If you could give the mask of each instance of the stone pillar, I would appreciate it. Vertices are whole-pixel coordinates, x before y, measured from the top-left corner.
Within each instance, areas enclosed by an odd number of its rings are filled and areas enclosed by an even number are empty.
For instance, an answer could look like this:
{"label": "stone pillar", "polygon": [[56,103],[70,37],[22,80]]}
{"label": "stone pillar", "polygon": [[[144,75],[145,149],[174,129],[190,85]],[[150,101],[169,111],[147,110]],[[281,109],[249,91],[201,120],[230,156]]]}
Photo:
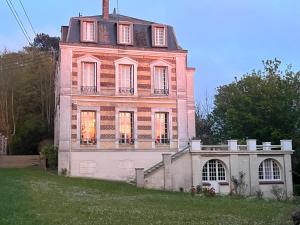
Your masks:
{"label": "stone pillar", "polygon": [[144,187],[144,168],[138,168],[134,169],[136,170],[136,186],[141,188]]}
{"label": "stone pillar", "polygon": [[167,190],[172,190],[172,163],[171,154],[163,154],[164,173],[164,189]]}
{"label": "stone pillar", "polygon": [[284,151],[292,151],[293,150],[292,147],[292,140],[283,140],[279,141],[281,142],[281,150]]}
{"label": "stone pillar", "polygon": [[247,151],[256,151],[257,147],[256,149],[256,139],[248,139],[247,142]]}
{"label": "stone pillar", "polygon": [[192,140],[192,144],[191,149],[192,152],[200,152],[201,150],[201,140]]}
{"label": "stone pillar", "polygon": [[284,164],[285,168],[284,170],[286,190],[286,193],[288,197],[292,197],[293,195],[293,186],[292,173],[291,156],[292,155],[286,154],[284,156]]}
{"label": "stone pillar", "polygon": [[231,151],[238,151],[238,145],[237,140],[228,140],[228,150]]}
{"label": "stone pillar", "polygon": [[201,185],[202,177],[202,172],[201,174],[202,168],[201,162],[199,156],[200,155],[192,155],[192,183],[195,188],[197,185]]}
{"label": "stone pillar", "polygon": [[249,180],[249,184],[250,194],[252,195],[256,195],[256,190],[257,192],[259,188],[258,175],[258,165],[257,160],[258,162],[257,154],[250,154],[249,157],[249,173],[250,175]]}
{"label": "stone pillar", "polygon": [[263,150],[267,151],[271,150],[271,142],[263,142]]}

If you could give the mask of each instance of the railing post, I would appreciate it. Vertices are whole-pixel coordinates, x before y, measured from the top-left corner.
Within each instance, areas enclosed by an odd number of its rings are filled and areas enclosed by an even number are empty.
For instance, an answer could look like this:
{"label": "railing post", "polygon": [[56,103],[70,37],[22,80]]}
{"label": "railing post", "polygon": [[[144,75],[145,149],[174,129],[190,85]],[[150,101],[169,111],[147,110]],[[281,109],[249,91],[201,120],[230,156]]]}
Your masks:
{"label": "railing post", "polygon": [[280,141],[281,145],[281,150],[284,151],[292,151],[293,150],[292,147],[292,140],[282,140]]}
{"label": "railing post", "polygon": [[138,168],[134,169],[136,170],[136,186],[138,187],[142,187],[140,188],[144,187],[144,168]]}
{"label": "railing post", "polygon": [[263,150],[268,151],[272,150],[271,149],[271,142],[264,142],[262,143],[263,145]]}
{"label": "railing post", "polygon": [[238,143],[237,142],[239,141],[235,140],[228,140],[228,150],[231,151],[238,151]]}
{"label": "railing post", "polygon": [[247,142],[247,151],[256,151],[257,150],[256,143],[256,139],[248,139]]}
{"label": "railing post", "polygon": [[191,150],[193,152],[200,152],[201,150],[201,140],[192,140],[191,143],[192,141]]}

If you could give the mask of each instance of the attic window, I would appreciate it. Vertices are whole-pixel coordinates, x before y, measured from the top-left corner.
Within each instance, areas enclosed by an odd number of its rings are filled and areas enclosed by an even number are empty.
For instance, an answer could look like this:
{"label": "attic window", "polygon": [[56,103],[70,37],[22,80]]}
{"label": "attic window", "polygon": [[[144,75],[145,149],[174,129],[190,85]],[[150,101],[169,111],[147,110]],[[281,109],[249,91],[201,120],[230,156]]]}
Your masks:
{"label": "attic window", "polygon": [[81,41],[86,42],[96,42],[96,32],[97,34],[96,27],[96,21],[82,21],[81,26]]}
{"label": "attic window", "polygon": [[153,26],[152,30],[153,38],[152,36],[153,40],[154,46],[159,47],[165,47],[167,46],[166,31],[166,27],[164,26]]}
{"label": "attic window", "polygon": [[118,24],[118,44],[131,45],[132,45],[133,28],[133,25],[128,23],[122,23]]}

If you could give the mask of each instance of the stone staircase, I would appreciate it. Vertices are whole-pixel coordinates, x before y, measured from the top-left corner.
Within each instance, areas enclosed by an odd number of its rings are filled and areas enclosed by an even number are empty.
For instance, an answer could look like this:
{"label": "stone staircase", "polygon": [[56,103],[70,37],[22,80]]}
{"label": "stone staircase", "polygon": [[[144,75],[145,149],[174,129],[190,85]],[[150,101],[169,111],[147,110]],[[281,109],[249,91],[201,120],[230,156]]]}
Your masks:
{"label": "stone staircase", "polygon": [[[160,162],[156,164],[148,169],[144,171],[144,177],[150,176],[149,175],[163,167],[163,161],[160,161]],[[189,152],[190,148],[190,146],[188,146],[184,148],[173,155],[172,154],[171,160],[172,158],[172,162],[178,159],[183,155],[188,152]]]}

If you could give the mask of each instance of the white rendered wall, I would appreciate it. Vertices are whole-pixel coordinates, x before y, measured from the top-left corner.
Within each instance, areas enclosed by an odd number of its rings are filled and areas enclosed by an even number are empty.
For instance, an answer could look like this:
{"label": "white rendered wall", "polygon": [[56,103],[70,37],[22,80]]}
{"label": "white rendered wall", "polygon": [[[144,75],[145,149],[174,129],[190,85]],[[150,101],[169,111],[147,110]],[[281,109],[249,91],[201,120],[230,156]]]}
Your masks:
{"label": "white rendered wall", "polygon": [[162,160],[162,154],[165,152],[157,151],[119,151],[115,151],[81,152],[72,152],[71,155],[72,160],[71,169],[71,176],[82,177],[91,177],[99,179],[126,181],[133,180],[135,177],[135,168],[144,168],[145,170],[149,168]]}

